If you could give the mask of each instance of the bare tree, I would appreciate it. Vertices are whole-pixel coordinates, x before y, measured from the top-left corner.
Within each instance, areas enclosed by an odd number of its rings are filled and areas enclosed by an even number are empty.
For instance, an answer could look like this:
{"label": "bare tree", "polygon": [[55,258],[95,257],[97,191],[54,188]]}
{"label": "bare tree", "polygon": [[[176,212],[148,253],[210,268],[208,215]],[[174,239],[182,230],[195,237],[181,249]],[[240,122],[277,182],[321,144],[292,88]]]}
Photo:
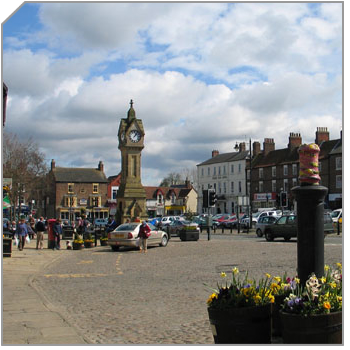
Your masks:
{"label": "bare tree", "polygon": [[5,133],[3,135],[3,177],[8,178],[12,178],[12,188],[9,192],[9,196],[12,207],[16,208],[17,203],[19,203],[19,213],[21,210],[21,198],[26,194],[27,199],[31,200],[37,192],[44,182],[47,171],[44,154],[40,152],[37,144],[30,138],[24,141],[20,141],[15,134]]}

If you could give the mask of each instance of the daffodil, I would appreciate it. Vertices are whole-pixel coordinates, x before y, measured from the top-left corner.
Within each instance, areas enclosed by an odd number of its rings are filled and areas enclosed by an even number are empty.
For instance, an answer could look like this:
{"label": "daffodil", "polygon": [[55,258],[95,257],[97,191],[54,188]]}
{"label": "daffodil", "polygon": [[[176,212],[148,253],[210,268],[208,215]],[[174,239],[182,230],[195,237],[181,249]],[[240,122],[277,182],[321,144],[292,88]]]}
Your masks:
{"label": "daffodil", "polygon": [[226,273],[225,272],[221,272],[221,277],[224,278],[226,277]]}

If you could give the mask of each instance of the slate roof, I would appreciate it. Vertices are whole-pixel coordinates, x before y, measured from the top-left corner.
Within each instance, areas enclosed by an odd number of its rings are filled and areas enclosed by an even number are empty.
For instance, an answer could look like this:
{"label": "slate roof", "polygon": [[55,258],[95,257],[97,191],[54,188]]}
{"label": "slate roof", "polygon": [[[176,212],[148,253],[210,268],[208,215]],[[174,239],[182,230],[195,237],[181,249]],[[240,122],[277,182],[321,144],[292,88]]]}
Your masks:
{"label": "slate roof", "polygon": [[52,171],[55,178],[56,182],[60,182],[83,183],[107,183],[107,179],[104,173],[98,169],[90,168],[71,168],[55,167]]}
{"label": "slate roof", "polygon": [[213,164],[227,162],[242,160],[246,159],[249,155],[249,151],[244,151],[242,152],[232,152],[220,154],[217,155],[197,165],[198,166],[208,165]]}

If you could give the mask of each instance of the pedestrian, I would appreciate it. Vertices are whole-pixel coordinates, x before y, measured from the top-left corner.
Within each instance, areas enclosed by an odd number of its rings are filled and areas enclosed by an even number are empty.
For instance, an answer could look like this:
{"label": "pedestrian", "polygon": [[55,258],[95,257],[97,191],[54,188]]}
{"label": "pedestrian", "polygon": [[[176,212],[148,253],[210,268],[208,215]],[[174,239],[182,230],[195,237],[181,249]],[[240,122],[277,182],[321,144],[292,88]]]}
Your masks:
{"label": "pedestrian", "polygon": [[12,239],[16,238],[15,237],[16,230],[17,224],[16,226],[16,221],[12,221],[10,226],[9,230],[12,235]]}
{"label": "pedestrian", "polygon": [[80,220],[79,218],[78,228],[77,230],[79,234],[80,235],[84,237],[87,230],[87,228],[89,225],[89,223],[85,216],[82,216]]}
{"label": "pedestrian", "polygon": [[147,250],[147,239],[149,238],[151,230],[150,228],[145,221],[143,221],[139,229],[139,233],[138,236],[140,239],[140,252],[144,251],[146,254]]}
{"label": "pedestrian", "polygon": [[36,225],[37,238],[36,249],[38,250],[40,245],[40,249],[44,249],[43,248],[44,233],[46,229],[43,216],[42,218],[41,216],[40,218]]}
{"label": "pedestrian", "polygon": [[28,222],[30,227],[29,234],[30,239],[33,239],[35,234],[35,220],[31,214],[29,217],[29,218]]}
{"label": "pedestrian", "polygon": [[106,232],[108,233],[114,231],[117,226],[117,224],[113,217],[110,217],[108,220],[108,222],[106,226]]}
{"label": "pedestrian", "polygon": [[27,235],[28,235],[28,227],[26,223],[24,218],[21,218],[16,228],[16,233],[19,241],[18,244],[18,248],[21,252],[24,248],[24,247]]}
{"label": "pedestrian", "polygon": [[55,223],[53,227],[53,232],[55,241],[53,250],[60,250],[60,237],[62,233],[62,230],[61,219],[58,218]]}

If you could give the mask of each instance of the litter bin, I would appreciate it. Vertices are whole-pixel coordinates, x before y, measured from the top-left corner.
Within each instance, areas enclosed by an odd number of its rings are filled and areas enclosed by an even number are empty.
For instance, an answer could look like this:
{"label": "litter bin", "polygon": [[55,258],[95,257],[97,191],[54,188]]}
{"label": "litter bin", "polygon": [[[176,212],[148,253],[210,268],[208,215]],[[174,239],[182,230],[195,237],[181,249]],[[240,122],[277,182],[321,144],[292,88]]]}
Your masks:
{"label": "litter bin", "polygon": [[11,238],[7,238],[3,237],[3,257],[11,257],[12,253],[12,240]]}
{"label": "litter bin", "polygon": [[53,227],[56,222],[56,219],[49,219],[48,222],[48,249],[53,249],[55,246],[55,240],[53,231]]}

